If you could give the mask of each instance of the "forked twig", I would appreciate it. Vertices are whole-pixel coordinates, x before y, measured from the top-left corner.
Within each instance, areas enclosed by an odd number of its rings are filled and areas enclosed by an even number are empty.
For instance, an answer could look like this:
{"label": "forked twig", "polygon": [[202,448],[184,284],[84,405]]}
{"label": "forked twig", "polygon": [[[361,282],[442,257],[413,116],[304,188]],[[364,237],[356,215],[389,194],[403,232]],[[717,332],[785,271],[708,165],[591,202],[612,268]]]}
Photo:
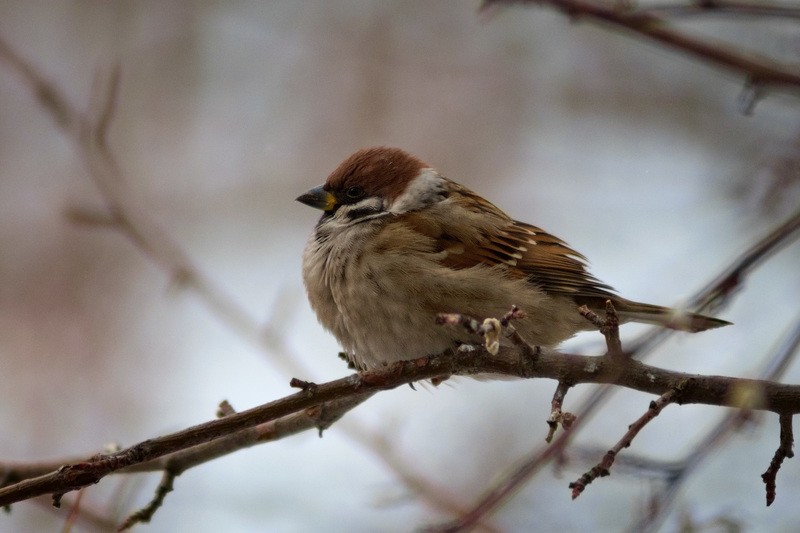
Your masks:
{"label": "forked twig", "polygon": [[784,459],[794,457],[793,446],[793,436],[792,423],[793,415],[790,413],[782,413],[779,415],[780,427],[780,444],[773,457],[767,470],[762,475],[762,479],[766,487],[766,498],[767,506],[769,506],[774,502],[776,495],[776,478]]}
{"label": "forked twig", "polygon": [[570,483],[569,487],[572,491],[572,498],[576,499],[585,489],[591,483],[597,478],[610,475],[610,469],[616,457],[623,448],[628,448],[638,433],[651,421],[660,414],[664,407],[676,400],[676,395],[680,392],[682,384],[665,393],[656,400],[650,402],[649,408],[639,419],[629,426],[628,430],[625,434],[605,455],[599,463],[574,482]]}

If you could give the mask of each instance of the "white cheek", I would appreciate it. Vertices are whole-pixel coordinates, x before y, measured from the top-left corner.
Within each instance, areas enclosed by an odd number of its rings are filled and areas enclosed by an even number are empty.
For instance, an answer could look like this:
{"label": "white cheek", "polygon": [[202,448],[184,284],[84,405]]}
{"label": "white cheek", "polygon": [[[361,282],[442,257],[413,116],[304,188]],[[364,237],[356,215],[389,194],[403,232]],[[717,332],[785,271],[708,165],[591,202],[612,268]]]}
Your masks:
{"label": "white cheek", "polygon": [[343,220],[350,221],[353,217],[352,212],[370,212],[379,213],[384,211],[384,203],[382,199],[375,197],[368,197],[356,203],[347,205],[342,205],[336,212],[335,217]]}
{"label": "white cheek", "polygon": [[441,200],[441,194],[444,190],[444,179],[434,170],[430,168],[426,168],[421,170],[419,174],[408,185],[405,192],[396,199],[392,204],[389,211],[396,214],[404,213],[410,211],[416,210]]}

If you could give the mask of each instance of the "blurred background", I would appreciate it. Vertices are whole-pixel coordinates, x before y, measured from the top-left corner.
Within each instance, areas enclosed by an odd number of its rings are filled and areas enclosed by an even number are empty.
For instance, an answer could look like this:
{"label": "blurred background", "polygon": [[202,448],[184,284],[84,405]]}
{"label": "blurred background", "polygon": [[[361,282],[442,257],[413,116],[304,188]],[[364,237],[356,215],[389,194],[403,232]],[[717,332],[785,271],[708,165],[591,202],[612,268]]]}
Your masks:
{"label": "blurred background", "polygon": [[[123,203],[158,229],[148,236],[176,243],[213,290],[238,308],[234,312],[209,304],[208,295],[176,280],[159,248],[146,252],[119,229],[73,223],[67,213],[103,211],[107,203],[70,136],[59,130],[30,87],[5,61],[0,65],[0,459],[30,461],[95,453],[111,442],[124,446],[211,419],[222,398],[241,410],[290,394],[289,377],[322,382],[347,375],[334,339],[319,326],[305,299],[300,273],[301,252],[319,214],[294,201],[358,148],[380,144],[401,146],[518,218],[552,231],[591,259],[593,273],[633,300],[678,305],[800,205],[800,105],[791,95],[768,95],[748,117],[741,112],[742,79],[590,23],[574,23],[549,9],[516,7],[479,14],[477,1],[62,2],[10,0],[0,3],[0,37],[82,110],[90,104],[96,74],[121,65],[120,95],[107,139],[125,178]],[[456,517],[440,500],[466,510],[494,479],[544,441],[554,381],[487,382],[457,379],[435,387],[402,388],[377,395],[323,435],[310,432],[234,454],[184,473],[146,531],[407,531]],[[581,432],[564,465],[547,468],[484,524],[498,531],[625,530],[647,511],[662,481],[624,470],[596,482],[574,503],[566,486],[601,458],[582,449],[606,450],[647,407],[651,396],[620,390]],[[664,526],[665,531],[729,522],[746,531],[793,531],[800,528],[794,503],[800,493],[800,462],[788,460],[778,476],[778,499],[766,509],[761,478],[778,444],[777,416],[758,416],[692,474]],[[756,272],[720,316],[736,325],[695,336],[677,335],[648,360],[654,365],[695,373],[755,376],[781,335],[798,317],[800,247],[784,249]],[[750,20],[712,16],[687,19],[682,27],[796,64],[800,50],[798,20]],[[672,406],[642,432],[628,452],[663,460],[680,460],[726,412],[718,407]],[[149,500],[160,475],[112,476],[84,492],[81,509],[117,521]],[[51,509],[48,498],[14,505],[0,520],[0,531],[60,531],[74,498],[68,496],[61,511]],[[600,353],[599,334],[583,334],[569,346]],[[592,387],[580,385],[568,394],[565,409],[572,409]],[[75,531],[103,531],[103,525],[78,518]],[[266,327],[265,342],[253,342],[247,324]],[[625,325],[622,342],[647,328]],[[794,365],[782,380],[797,383],[800,370]]]}

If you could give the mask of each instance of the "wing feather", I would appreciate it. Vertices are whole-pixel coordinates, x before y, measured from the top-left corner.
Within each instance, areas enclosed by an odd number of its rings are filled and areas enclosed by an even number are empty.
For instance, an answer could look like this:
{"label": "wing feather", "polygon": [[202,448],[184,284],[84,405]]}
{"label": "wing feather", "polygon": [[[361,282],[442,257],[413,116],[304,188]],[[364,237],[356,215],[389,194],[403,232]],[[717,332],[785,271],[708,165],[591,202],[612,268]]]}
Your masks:
{"label": "wing feather", "polygon": [[436,241],[436,251],[444,252],[440,262],[449,268],[462,269],[482,264],[489,266],[504,265],[512,276],[527,279],[547,293],[572,297],[578,302],[617,297],[611,287],[601,282],[587,271],[587,258],[571,248],[562,240],[535,226],[513,220],[491,203],[460,185],[451,182],[449,201],[464,209],[465,217],[433,217],[410,213],[404,216],[404,221],[416,231]]}

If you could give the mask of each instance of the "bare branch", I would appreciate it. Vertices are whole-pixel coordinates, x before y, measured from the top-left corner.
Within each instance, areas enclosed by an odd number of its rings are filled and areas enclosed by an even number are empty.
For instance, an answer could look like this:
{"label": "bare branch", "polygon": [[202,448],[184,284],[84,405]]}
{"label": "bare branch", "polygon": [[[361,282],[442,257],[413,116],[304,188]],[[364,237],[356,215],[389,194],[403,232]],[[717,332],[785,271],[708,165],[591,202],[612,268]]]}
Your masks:
{"label": "bare branch", "polygon": [[574,482],[569,484],[569,488],[572,489],[572,498],[576,499],[585,489],[591,483],[597,478],[610,475],[610,469],[614,462],[615,458],[622,449],[629,447],[636,436],[647,424],[660,414],[664,407],[676,400],[675,396],[680,392],[682,386],[680,385],[663,394],[656,400],[651,402],[647,411],[635,422],[629,426],[628,430],[615,446],[610,449],[599,463]]}
{"label": "bare branch", "polygon": [[[164,475],[153,499],[148,505],[128,517],[120,529],[128,528],[141,521],[147,522],[161,505],[167,493],[171,491],[174,478],[193,467],[252,446],[281,439],[312,428],[317,428],[321,436],[323,430],[328,428],[345,414],[371,397],[372,393],[349,396],[321,404],[266,423],[255,426],[204,444],[170,454],[160,459],[132,466],[118,472],[129,473],[147,471],[163,471]],[[220,406],[220,412],[224,412],[227,417],[236,413],[228,402],[223,402]]]}
{"label": "bare branch", "polygon": [[583,305],[578,308],[578,312],[591,323],[599,330],[602,330],[605,326],[605,321],[598,315],[593,311],[589,309],[587,305]]}
{"label": "bare branch", "polygon": [[645,8],[637,8],[631,11],[638,13],[645,13],[659,17],[688,17],[702,15],[706,16],[721,15],[785,19],[789,18],[800,19],[800,8],[781,5],[774,5],[750,2],[741,2],[726,0],[700,0],[681,4],[649,5]]}
{"label": "bare branch", "polygon": [[596,327],[603,335],[606,340],[607,346],[607,355],[617,357],[625,355],[623,351],[619,334],[619,318],[611,300],[606,300],[605,305],[606,318],[602,319],[594,312],[584,305],[578,308],[579,313]]}
{"label": "bare branch", "polygon": [[677,30],[671,26],[662,18],[648,12],[634,11],[620,9],[613,3],[602,3],[586,0],[485,0],[483,5],[519,3],[548,5],[563,12],[572,19],[585,18],[597,22],[609,24],[683,53],[697,59],[725,69],[744,77],[746,82],[754,87],[787,89],[795,93],[800,92],[800,70],[792,66],[782,64],[774,60],[751,52],[741,53],[719,43],[699,38]]}
{"label": "bare branch", "polygon": [[48,81],[35,69],[9,46],[4,40],[0,38],[0,59],[5,60],[33,90],[39,102],[59,127],[71,133],[76,133],[80,118],[77,112],[55,85]]}
{"label": "bare branch", "polygon": [[[36,90],[43,105],[53,116],[57,123],[72,133],[78,123],[81,127],[80,142],[86,145],[81,147],[86,150],[84,156],[94,178],[117,180],[121,181],[122,174],[116,162],[107,149],[107,133],[115,110],[119,84],[119,69],[113,70],[106,81],[98,85],[99,89],[94,93],[101,96],[96,98],[89,113],[84,117],[74,111],[66,101],[60,98],[58,91],[40,77],[22,61],[0,41],[0,57],[8,60]],[[156,226],[139,223],[141,214],[130,208],[126,203],[124,194],[120,195],[122,188],[118,188],[119,182],[104,186],[99,184],[108,200],[110,212],[107,216],[86,217],[81,221],[93,224],[119,224],[121,230],[134,240],[139,247],[165,268],[177,280],[203,294],[211,306],[216,308],[220,314],[227,313],[226,319],[236,318],[236,309],[232,300],[226,298],[224,294],[217,292],[199,274],[179,248],[170,246],[169,239],[164,239],[165,233],[149,231]],[[222,437],[217,436],[187,449],[180,448],[170,454],[159,456],[148,463],[135,463],[130,467],[115,471],[132,471],[147,464],[157,465],[166,472],[167,467],[161,461],[178,461],[179,456],[186,458],[190,456],[189,452],[197,452],[202,449],[208,451],[214,446],[224,444],[228,447],[238,440],[232,437],[248,434],[248,439],[251,439],[253,430],[260,430],[266,433],[273,431],[273,435],[286,435],[277,426],[279,422],[293,420],[297,423],[295,428],[308,429],[313,426],[321,430],[332,423],[329,410],[333,402],[360,399],[355,405],[363,401],[376,391],[385,388],[392,388],[394,381],[378,373],[374,375],[367,373],[358,377],[366,381],[361,385],[370,391],[359,396],[352,390],[341,390],[341,397],[321,403],[309,404],[309,406],[263,423]],[[774,390],[766,391],[761,384],[752,380],[736,380],[727,385],[726,405],[744,406],[735,391],[745,390],[758,392],[755,396],[759,402],[753,406],[747,403],[746,407],[767,408],[781,413],[781,448],[784,448],[784,428],[783,417],[786,416],[769,402],[774,401],[776,405],[783,401],[796,403],[795,390]],[[538,356],[538,350],[526,343],[514,330],[501,320],[500,325],[506,328],[516,350],[504,349],[509,354],[513,352],[518,361],[513,364],[521,368],[534,368],[532,360],[535,352]],[[605,366],[595,362],[595,357],[589,362],[593,365],[596,382],[588,380],[584,382],[616,383],[630,377],[619,371],[612,361]],[[96,465],[106,461],[116,469],[119,458],[112,461],[111,458],[117,454],[110,454],[92,459],[66,468],[68,473],[86,475],[96,474],[92,470]],[[756,102],[763,88],[769,84],[780,85],[776,82],[765,83],[763,79],[752,77],[752,94],[747,97],[745,103],[749,108]],[[297,380],[302,390],[299,394],[305,394],[307,399],[317,401],[321,388],[328,384],[319,385],[309,382]],[[454,373],[468,374],[483,373],[483,363],[470,363],[474,366],[466,368],[458,366],[461,362],[453,364],[455,369]],[[571,378],[573,369],[565,364],[558,375],[546,376],[559,380],[559,388],[565,383],[562,379]],[[133,460],[140,460],[134,451],[151,450],[147,446],[138,445],[128,449]],[[254,324],[246,315],[240,313],[239,318],[244,317],[244,322],[239,321],[239,325],[250,327]],[[435,358],[425,358],[415,361],[420,366],[431,365]],[[485,324],[488,333],[492,334],[500,331],[493,323]],[[731,293],[727,284],[720,292],[722,301]],[[234,418],[240,415],[225,408],[225,418]],[[423,377],[412,377],[400,375],[400,378],[409,380],[404,382],[412,383],[414,379],[427,379]],[[550,1],[552,5],[569,4],[572,2]],[[348,409],[340,411],[333,410],[340,418]],[[789,439],[791,442],[791,415],[789,415]],[[797,231],[793,229],[781,237],[783,239]],[[707,377],[696,376],[696,377],[715,381],[718,377]],[[737,277],[732,287],[737,287],[741,280]],[[720,383],[732,378],[719,378]],[[495,370],[486,370],[485,372],[502,373]],[[563,443],[567,442],[566,432],[563,436]],[[776,250],[778,245],[770,245],[772,250]],[[159,438],[141,444],[157,442]],[[62,490],[73,490],[71,485]],[[666,374],[656,374],[666,379]],[[258,442],[266,439],[257,439],[251,442]],[[186,445],[185,441],[174,444]],[[222,445],[217,451],[227,447]],[[790,444],[788,453],[792,453]],[[499,356],[504,356],[502,349]],[[172,479],[168,482],[171,488]],[[773,493],[774,491],[774,475],[773,477]],[[617,329],[612,324],[611,329]],[[780,464],[775,469],[775,475]],[[623,384],[635,388],[633,385]],[[723,389],[714,389],[718,392]],[[0,490],[0,494],[6,494]],[[154,505],[154,511],[158,505]],[[783,395],[782,399],[777,397]],[[201,453],[194,456],[199,457]]]}
{"label": "bare branch", "polygon": [[779,413],[780,429],[780,444],[773,457],[767,470],[762,475],[762,479],[766,486],[766,497],[767,507],[772,504],[776,496],[776,478],[779,470],[784,459],[794,457],[793,446],[792,414],[786,413]]}
{"label": "bare branch", "polygon": [[386,390],[411,382],[446,375],[498,374],[525,378],[544,377],[572,383],[609,383],[659,395],[685,382],[681,397],[682,403],[697,403],[741,407],[734,392],[742,387],[759,391],[760,402],[746,407],[783,413],[800,413],[800,386],[731,377],[691,375],[653,367],[634,360],[620,361],[616,358],[574,355],[543,351],[534,358],[522,358],[517,347],[501,347],[497,355],[488,356],[484,350],[454,353],[396,363],[384,369],[365,372],[319,385],[313,390],[302,391],[264,405],[202,424],[168,435],[145,441],[118,452],[102,455],[80,463],[65,466],[54,472],[0,489],[0,507],[46,493],[59,495],[97,482],[110,473],[167,455],[174,452],[213,441],[222,437],[334,400]]}
{"label": "bare branch", "polygon": [[605,324],[601,331],[606,340],[608,351],[607,355],[614,357],[620,357],[624,355],[620,338],[619,331],[620,321],[611,300],[606,300],[605,305],[605,309],[606,315]]}
{"label": "bare branch", "polygon": [[549,430],[545,440],[548,444],[551,442],[559,425],[565,430],[569,430],[577,418],[571,413],[562,411],[563,403],[565,397],[571,385],[560,381],[553,396],[551,403],[551,413],[547,421],[549,426]]}
{"label": "bare branch", "polygon": [[155,495],[147,505],[128,516],[122,524],[118,527],[118,531],[123,531],[131,528],[138,523],[148,523],[157,510],[161,507],[167,494],[173,491],[173,483],[178,474],[168,470],[163,471],[162,478],[157,487]]}
{"label": "bare branch", "polygon": [[[403,484],[415,494],[423,496],[427,504],[440,510],[455,515],[463,515],[467,510],[451,497],[449,497],[445,488],[427,479],[419,473],[414,471],[414,464],[406,462],[397,451],[395,444],[396,440],[381,434],[376,433],[369,435],[360,436],[385,464],[402,480]],[[477,529],[486,531],[490,533],[497,533],[497,529],[484,522],[475,523]]]}

